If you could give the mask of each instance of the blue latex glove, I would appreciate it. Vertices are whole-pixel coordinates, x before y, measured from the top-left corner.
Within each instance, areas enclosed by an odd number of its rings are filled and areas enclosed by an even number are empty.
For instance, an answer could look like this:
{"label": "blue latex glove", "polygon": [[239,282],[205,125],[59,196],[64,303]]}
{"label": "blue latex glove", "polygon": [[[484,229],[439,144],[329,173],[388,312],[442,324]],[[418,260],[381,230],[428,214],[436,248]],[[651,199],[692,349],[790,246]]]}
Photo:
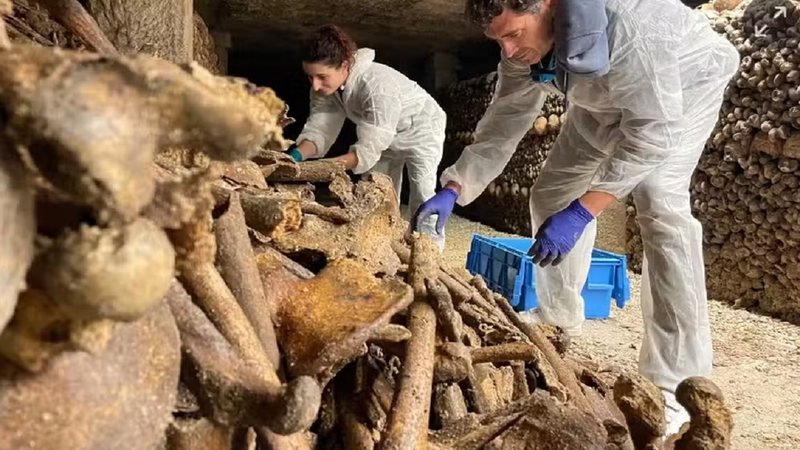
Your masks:
{"label": "blue latex glove", "polygon": [[300,162],[303,161],[303,157],[296,145],[292,144],[285,153],[289,154],[296,162]]}
{"label": "blue latex glove", "polygon": [[411,221],[414,230],[418,230],[422,222],[428,217],[435,214],[438,215],[436,226],[436,232],[441,235],[446,222],[453,209],[458,196],[456,192],[449,188],[444,188],[422,204],[415,213]]}
{"label": "blue latex glove", "polygon": [[535,265],[539,264],[543,267],[551,264],[558,265],[574,246],[582,234],[587,224],[594,220],[594,216],[582,206],[577,198],[565,209],[551,216],[544,222],[535,235],[535,241],[528,253]]}

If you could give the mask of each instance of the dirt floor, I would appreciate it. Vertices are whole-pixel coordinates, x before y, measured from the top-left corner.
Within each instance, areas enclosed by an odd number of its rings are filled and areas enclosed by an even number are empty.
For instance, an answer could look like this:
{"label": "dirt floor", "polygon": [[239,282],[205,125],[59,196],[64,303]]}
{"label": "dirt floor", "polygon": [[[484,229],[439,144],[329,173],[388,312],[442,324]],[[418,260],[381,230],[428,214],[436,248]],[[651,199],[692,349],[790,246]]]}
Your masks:
{"label": "dirt floor", "polygon": [[[742,310],[737,310],[720,302],[710,301],[710,311],[715,353],[712,378],[722,390],[734,414],[734,432],[733,449],[800,449],[800,327]],[[640,276],[629,274],[631,281],[631,301],[622,311],[613,306],[611,318],[602,321],[594,320],[585,324],[583,336],[574,341],[571,351],[578,355],[609,364],[615,364],[629,370],[636,370],[638,354],[642,332],[642,322],[639,298]],[[452,266],[463,267],[473,234],[492,236],[512,236],[457,216],[451,216],[446,228],[447,240],[444,257]],[[598,236],[607,235],[609,230],[599,230]]]}

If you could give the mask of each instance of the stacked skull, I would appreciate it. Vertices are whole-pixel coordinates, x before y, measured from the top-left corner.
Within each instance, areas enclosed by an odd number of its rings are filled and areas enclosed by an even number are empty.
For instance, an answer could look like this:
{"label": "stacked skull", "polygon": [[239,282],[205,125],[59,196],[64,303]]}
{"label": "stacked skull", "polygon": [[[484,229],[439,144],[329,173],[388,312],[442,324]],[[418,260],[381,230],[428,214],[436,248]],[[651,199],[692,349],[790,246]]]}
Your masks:
{"label": "stacked skull", "polygon": [[746,5],[742,8],[721,14],[714,23],[715,29],[726,36],[739,50],[741,57],[740,69],[727,91],[718,126],[700,163],[693,190],[695,212],[702,217],[707,245],[706,257],[709,274],[709,287],[713,297],[759,307],[769,313],[795,321],[800,319],[800,302],[795,295],[800,287],[798,252],[800,248],[800,224],[798,220],[800,161],[800,71],[797,66],[800,61],[800,12],[792,2],[764,1]]}

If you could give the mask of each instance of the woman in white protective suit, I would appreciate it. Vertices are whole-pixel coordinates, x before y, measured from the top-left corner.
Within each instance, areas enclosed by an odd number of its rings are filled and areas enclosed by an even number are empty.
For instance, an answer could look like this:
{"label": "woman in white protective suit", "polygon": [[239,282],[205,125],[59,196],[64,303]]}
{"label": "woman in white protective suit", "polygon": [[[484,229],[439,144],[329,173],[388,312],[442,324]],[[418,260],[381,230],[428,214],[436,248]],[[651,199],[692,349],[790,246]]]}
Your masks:
{"label": "woman in white protective suit", "polygon": [[499,43],[502,52],[494,98],[477,127],[475,141],[441,177],[443,189],[418,209],[416,218],[450,214],[455,198],[463,206],[474,200],[503,169],[541,109],[547,93],[557,90],[566,92],[567,118],[531,192],[530,206],[535,242],[529,253],[537,264],[535,276],[539,307],[535,319],[562,327],[574,337],[581,333],[584,309],[581,291],[587,278],[596,231],[595,217],[616,200],[633,194],[644,245],[642,296],[644,334],[639,363],[640,371],[663,391],[667,405],[668,432],[673,433],[689,418],[673,394],[679,382],[691,376],[710,376],[712,349],[706,297],[701,224],[691,215],[689,186],[693,170],[717,121],[725,87],[738,68],[739,57],[734,47],[711,29],[704,17],[675,0],[467,0],[469,19],[483,26],[486,35]]}
{"label": "woman in white protective suit", "polygon": [[[436,188],[437,168],[442,156],[446,122],[446,115],[434,99],[416,83],[394,69],[374,61],[375,54],[372,49],[364,48],[358,49],[352,39],[336,26],[328,25],[319,29],[303,58],[303,68],[311,83],[311,106],[310,115],[294,146],[288,150],[295,160],[324,157],[337,137],[347,117],[356,124],[357,141],[346,155],[335,158],[344,162],[348,170],[361,174],[371,170],[387,174],[392,180],[399,199],[404,165],[408,171],[410,189],[409,208],[412,212],[424,201],[434,195]],[[434,218],[421,223],[421,231],[430,235],[442,250],[444,244],[443,229],[436,230]]]}

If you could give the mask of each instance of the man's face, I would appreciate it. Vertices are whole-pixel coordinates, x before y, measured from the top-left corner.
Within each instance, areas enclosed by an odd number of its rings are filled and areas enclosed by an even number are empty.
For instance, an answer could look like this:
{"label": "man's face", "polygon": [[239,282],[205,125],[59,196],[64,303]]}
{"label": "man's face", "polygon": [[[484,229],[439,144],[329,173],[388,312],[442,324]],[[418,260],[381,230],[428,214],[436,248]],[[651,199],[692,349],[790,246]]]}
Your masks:
{"label": "man's face", "polygon": [[485,35],[491,39],[497,41],[506,57],[529,64],[537,63],[549,52],[553,45],[553,36],[551,6],[553,0],[543,0],[540,5],[539,11],[535,13],[517,13],[505,8],[501,14],[493,18],[485,31]]}
{"label": "man's face", "polygon": [[332,95],[340,87],[344,84],[347,79],[349,72],[349,66],[348,62],[344,62],[339,68],[332,67],[323,63],[309,63],[303,62],[303,68],[308,77],[314,92],[325,96]]}

